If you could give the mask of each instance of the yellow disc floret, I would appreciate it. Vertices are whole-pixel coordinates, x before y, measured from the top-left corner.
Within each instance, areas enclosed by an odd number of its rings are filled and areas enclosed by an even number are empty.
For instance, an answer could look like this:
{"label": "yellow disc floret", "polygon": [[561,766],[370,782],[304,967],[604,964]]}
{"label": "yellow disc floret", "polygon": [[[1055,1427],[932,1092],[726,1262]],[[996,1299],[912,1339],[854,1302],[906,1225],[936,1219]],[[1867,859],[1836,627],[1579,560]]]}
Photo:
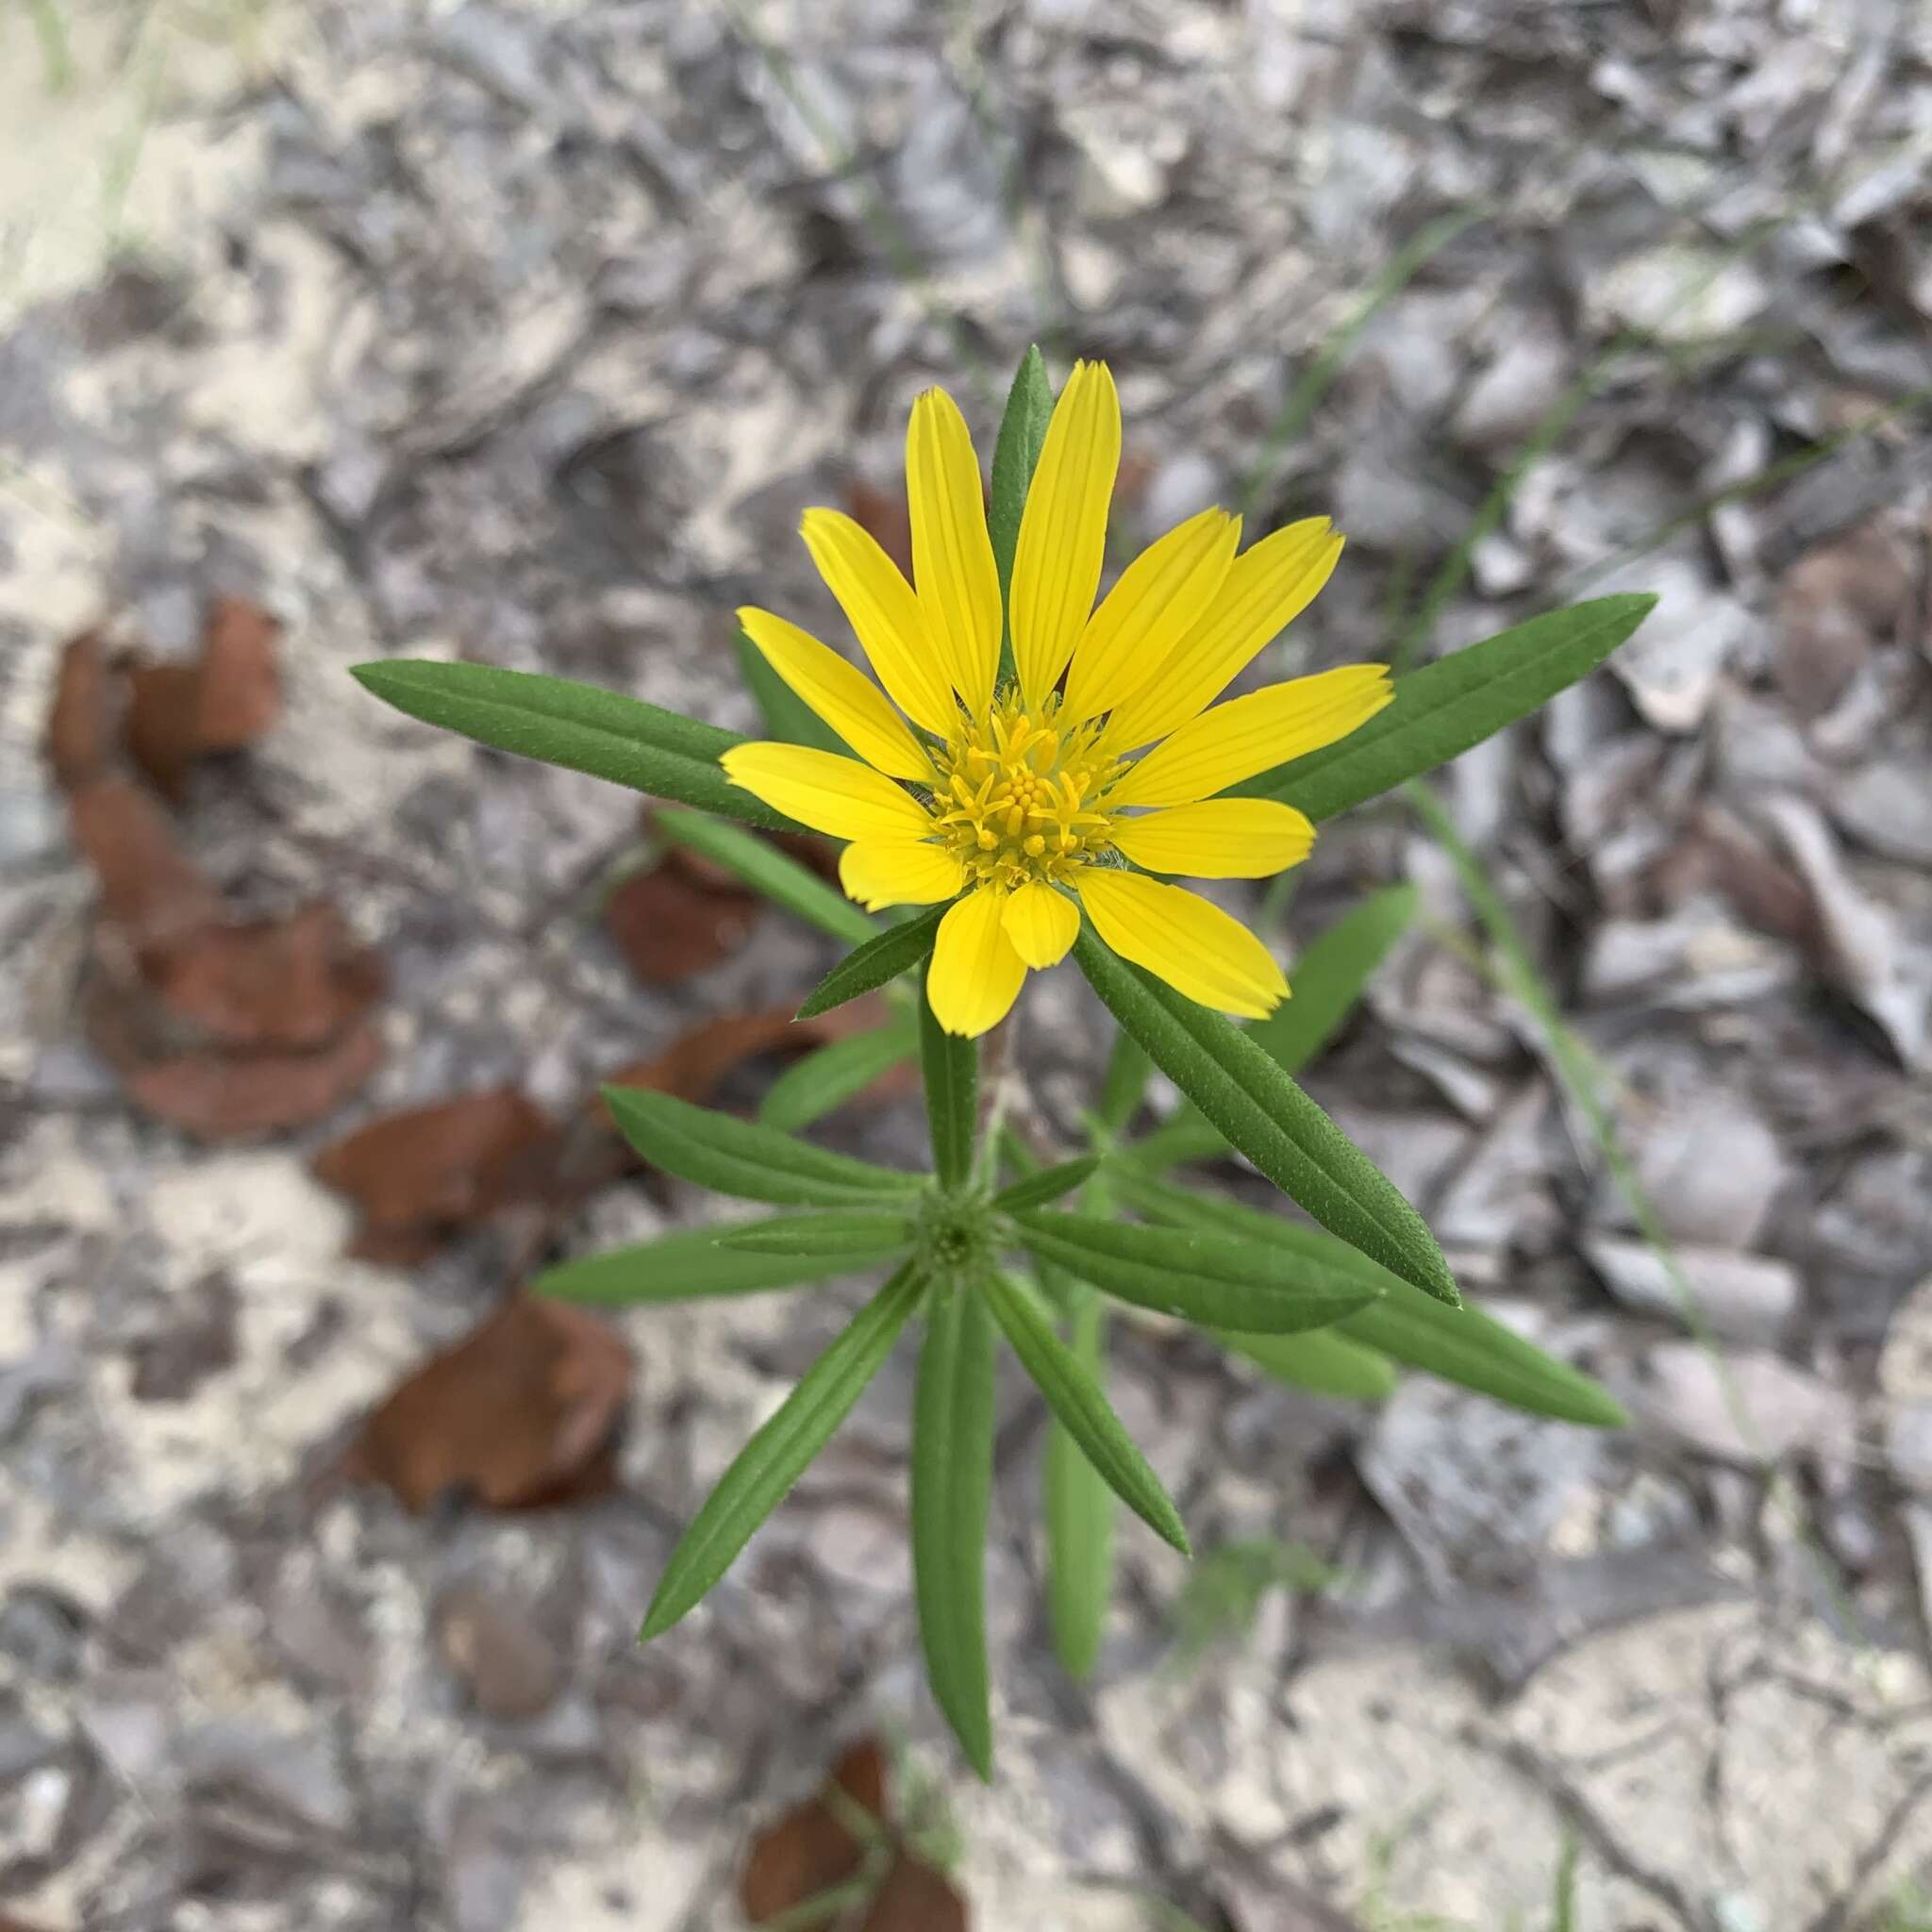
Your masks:
{"label": "yellow disc floret", "polygon": [[1101,725],[1092,720],[1063,734],[1056,727],[1057,693],[1033,709],[1012,690],[984,718],[963,723],[962,732],[932,755],[941,781],[934,795],[934,820],[946,846],[958,856],[971,885],[991,884],[1009,891],[1031,881],[1058,882],[1091,860],[1108,844],[1111,817],[1098,806],[1108,784],[1121,768],[1121,760],[1096,753]]}

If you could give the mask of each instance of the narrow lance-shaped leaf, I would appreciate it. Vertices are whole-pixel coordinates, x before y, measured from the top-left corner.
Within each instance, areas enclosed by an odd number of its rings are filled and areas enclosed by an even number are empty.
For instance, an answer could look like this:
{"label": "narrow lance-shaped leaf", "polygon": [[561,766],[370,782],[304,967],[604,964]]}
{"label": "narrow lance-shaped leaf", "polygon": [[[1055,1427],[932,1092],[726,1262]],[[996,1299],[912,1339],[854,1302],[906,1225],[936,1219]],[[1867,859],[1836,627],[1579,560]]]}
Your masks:
{"label": "narrow lance-shaped leaf", "polygon": [[885,984],[923,961],[932,952],[940,924],[949,908],[943,905],[928,908],[917,916],[889,928],[853,952],[832,969],[799,1008],[798,1019],[815,1018]]}
{"label": "narrow lance-shaped leaf", "polygon": [[1122,1299],[1211,1328],[1278,1335],[1324,1326],[1360,1308],[1378,1292],[1359,1273],[1285,1254],[1273,1244],[1235,1235],[1137,1226],[1081,1215],[1031,1213],[1016,1217],[1017,1229],[1029,1251]]}
{"label": "narrow lance-shaped leaf", "polygon": [[1393,700],[1366,724],[1335,743],[1235,787],[1238,794],[1279,797],[1318,822],[1376,796],[1460,755],[1587,675],[1632,634],[1657,600],[1651,594],[1624,594],[1598,599],[1542,615],[1395,679]]}
{"label": "narrow lance-shaped leaf", "polygon": [[1231,1352],[1252,1361],[1276,1381],[1327,1395],[1356,1400],[1379,1401],[1392,1391],[1398,1378],[1387,1358],[1331,1328],[1287,1336],[1214,1331],[1214,1339]]}
{"label": "narrow lance-shaped leaf", "polygon": [[1598,1427],[1627,1427],[1628,1418],[1619,1404],[1598,1383],[1548,1354],[1474,1307],[1449,1309],[1333,1237],[1220,1195],[1202,1195],[1122,1167],[1109,1177],[1133,1208],[1172,1225],[1221,1232],[1236,1227],[1257,1240],[1274,1241],[1291,1255],[1324,1257],[1336,1267],[1357,1269],[1387,1291],[1384,1296],[1339,1324],[1339,1332],[1385,1355],[1524,1410]]}
{"label": "narrow lance-shaped leaf", "polygon": [[765,827],[799,829],[729,781],[717,762],[721,753],[742,741],[736,735],[612,691],[548,676],[479,665],[394,658],[355,666],[351,674],[373,694],[412,717],[455,731],[491,747],[588,774],[646,792]]}
{"label": "narrow lance-shaped leaf", "polygon": [[915,1392],[910,1498],[914,1576],[922,1642],[933,1692],[976,1772],[991,1782],[992,1748],[984,1609],[986,1532],[991,1481],[994,1412],[995,1327],[984,1297],[975,1287],[941,1280],[931,1294]]}
{"label": "narrow lance-shaped leaf", "polygon": [[[684,1230],[552,1267],[535,1277],[531,1288],[539,1294],[594,1306],[642,1306],[790,1288],[837,1278],[865,1265],[846,1254],[758,1253],[745,1248],[722,1249],[715,1227]],[[774,1216],[771,1222],[743,1224],[740,1233],[791,1218]]]}
{"label": "narrow lance-shaped leaf", "polygon": [[[1341,1026],[1388,953],[1412,924],[1418,901],[1416,888],[1405,882],[1369,895],[1313,940],[1298,958],[1291,976],[1293,991],[1267,1019],[1248,1024],[1244,1029],[1287,1074],[1294,1075],[1323,1051]],[[1131,1145],[1130,1158],[1149,1172],[1225,1151],[1220,1132],[1190,1102],[1158,1129]]]}
{"label": "narrow lance-shaped leaf", "polygon": [[[1003,611],[1009,608],[1011,575],[1025,498],[1044,442],[1055,402],[1054,391],[1038,345],[1029,346],[1018,368],[997,434],[992,463],[989,525],[1001,591]],[[1011,675],[1010,629],[1003,622],[1003,675]]]}
{"label": "narrow lance-shaped leaf", "polygon": [[[1056,1413],[1051,1422],[1044,1461],[1044,1510],[1048,1560],[1047,1601],[1056,1649],[1070,1675],[1082,1682],[1091,1675],[1098,1657],[1112,1583],[1114,1495],[1075,1437]],[[1098,1294],[1083,1283],[1071,1286],[1070,1351],[1076,1365],[1105,1400],[1106,1377],[1105,1347],[1106,1309]]]}
{"label": "narrow lance-shaped leaf", "polygon": [[924,1292],[924,1278],[910,1263],[892,1276],[817,1360],[764,1425],[753,1436],[707,1499],[671,1556],[644,1621],[640,1641],[650,1641],[681,1620],[714,1585],[840,1424],[888,1356]]}
{"label": "narrow lance-shaped leaf", "polygon": [[696,1106],[663,1093],[612,1087],[604,1089],[604,1099],[626,1141],[648,1161],[666,1172],[721,1192],[783,1206],[878,1206],[882,1197],[908,1196],[922,1185],[918,1175],[877,1166],[806,1143],[775,1130]]}
{"label": "narrow lance-shaped leaf", "polygon": [[944,1031],[934,1013],[925,990],[922,985],[918,1011],[921,1062],[935,1172],[941,1186],[955,1189],[964,1184],[972,1172],[977,1118],[977,1047],[975,1041]]}
{"label": "narrow lance-shaped leaf", "polygon": [[863,944],[879,930],[866,913],[785,851],[737,825],[691,810],[668,808],[656,813],[656,824],[666,836],[724,868],[752,890],[831,937],[850,944]]}
{"label": "narrow lance-shaped leaf", "polygon": [[847,756],[848,747],[780,676],[740,625],[733,639],[741,676],[773,739]]}
{"label": "narrow lance-shaped leaf", "polygon": [[914,1230],[907,1215],[884,1211],[834,1211],[774,1217],[717,1230],[715,1238],[721,1247],[758,1255],[843,1257],[849,1270],[902,1253],[910,1245]]}
{"label": "narrow lance-shaped leaf", "polygon": [[997,1211],[1012,1214],[1045,1206],[1082,1185],[1096,1172],[1102,1157],[1090,1155],[1042,1169],[1008,1186],[995,1196],[991,1204]]}
{"label": "narrow lance-shaped leaf", "polygon": [[1058,1339],[1041,1310],[1006,1276],[991,1273],[983,1287],[996,1320],[1032,1380],[1109,1488],[1158,1535],[1185,1556],[1191,1552],[1176,1508],[1091,1374]]}
{"label": "narrow lance-shaped leaf", "polygon": [[784,1132],[793,1132],[809,1125],[859,1094],[891,1068],[909,1058],[918,1049],[916,1027],[909,1014],[895,1014],[886,1024],[825,1044],[792,1063],[769,1089],[757,1112],[759,1123]]}
{"label": "narrow lance-shaped leaf", "polygon": [[1453,1307],[1458,1299],[1452,1274],[1425,1223],[1397,1190],[1264,1051],[1223,1016],[1209,1011],[1119,958],[1084,926],[1074,947],[1081,969],[1114,1016],[1226,1139],[1265,1175],[1331,1231]]}

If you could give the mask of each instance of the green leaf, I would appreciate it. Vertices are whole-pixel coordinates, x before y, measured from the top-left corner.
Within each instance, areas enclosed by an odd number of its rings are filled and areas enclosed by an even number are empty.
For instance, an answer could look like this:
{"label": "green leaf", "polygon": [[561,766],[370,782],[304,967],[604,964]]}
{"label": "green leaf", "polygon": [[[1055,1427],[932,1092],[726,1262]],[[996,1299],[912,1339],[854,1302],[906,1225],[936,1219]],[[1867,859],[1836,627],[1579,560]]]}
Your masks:
{"label": "green leaf", "polygon": [[[1113,1494],[1073,1434],[1056,1414],[1051,1421],[1044,1465],[1044,1511],[1048,1559],[1047,1604],[1056,1648],[1071,1677],[1085,1682],[1097,1661],[1112,1584],[1114,1507]],[[1071,1356],[1105,1401],[1105,1307],[1098,1294],[1082,1283],[1072,1285]]]}
{"label": "green leaf", "polygon": [[969,1179],[973,1167],[977,1124],[977,1048],[976,1041],[945,1032],[935,1016],[923,984],[917,1005],[921,1060],[935,1172],[941,1187],[959,1188]]}
{"label": "green leaf", "polygon": [[1152,1064],[1144,1049],[1129,1035],[1123,1032],[1116,1034],[1104,1077],[1102,1095],[1094,1116],[1098,1125],[1110,1137],[1124,1133],[1141,1106]]}
{"label": "green leaf", "polygon": [[1452,1306],[1458,1301],[1453,1276],[1424,1220],[1395,1188],[1257,1044],[1220,1014],[1209,1011],[1118,958],[1084,925],[1074,946],[1081,969],[1114,1016],[1226,1139],[1271,1180],[1334,1233]]}
{"label": "green leaf", "polygon": [[1590,674],[1632,634],[1657,600],[1650,594],[1623,594],[1597,599],[1540,616],[1396,679],[1394,699],[1366,724],[1335,743],[1233,788],[1238,795],[1274,796],[1298,808],[1318,822],[1374,797],[1460,755]]}
{"label": "green leaf", "polygon": [[726,1228],[716,1233],[717,1245],[731,1250],[775,1257],[842,1257],[849,1269],[898,1255],[910,1245],[915,1231],[908,1218],[901,1214],[850,1210],[773,1217]]}
{"label": "green leaf", "polygon": [[949,907],[939,905],[879,933],[836,965],[798,1009],[799,1020],[816,1017],[885,984],[924,960],[934,947],[938,927]]}
{"label": "green leaf", "polygon": [[[1389,951],[1412,924],[1419,898],[1415,887],[1406,884],[1389,887],[1364,899],[1310,942],[1291,974],[1292,994],[1265,1020],[1247,1024],[1244,1030],[1291,1076],[1317,1057],[1338,1032]],[[1222,1153],[1226,1145],[1210,1123],[1190,1103],[1160,1127],[1130,1147],[1131,1158],[1149,1171]]]}
{"label": "green leaf", "polygon": [[[863,1265],[849,1255],[775,1254],[720,1248],[717,1228],[706,1227],[676,1232],[549,1268],[533,1279],[532,1291],[541,1295],[596,1306],[657,1305],[692,1299],[754,1292],[820,1282],[851,1274]],[[791,1217],[774,1217],[773,1222],[743,1224],[735,1231],[741,1234]]]}
{"label": "green leaf", "polygon": [[650,1641],[678,1622],[712,1587],[840,1424],[889,1355],[924,1291],[924,1275],[909,1264],[894,1274],[806,1374],[772,1417],[752,1437],[698,1511],[671,1556],[641,1630],[641,1641]]}
{"label": "green leaf", "polygon": [[[992,463],[989,526],[997,567],[1004,612],[1008,608],[1010,580],[1025,498],[1043,444],[1056,396],[1039,348],[1033,344],[1019,364],[997,434]],[[1003,663],[1010,652],[1010,629],[1003,627]]]}
{"label": "green leaf", "polygon": [[833,938],[851,944],[864,943],[879,930],[872,919],[802,863],[769,841],[734,824],[684,808],[658,809],[654,821],[665,836],[721,865],[755,891]]}
{"label": "green leaf", "polygon": [[917,1050],[916,1029],[909,1014],[896,1014],[883,1025],[829,1042],[799,1059],[774,1081],[758,1109],[758,1123],[781,1131],[791,1132],[811,1124],[861,1092],[888,1070],[911,1057]]}
{"label": "green leaf", "polygon": [[1042,1207],[1081,1186],[1100,1166],[1101,1156],[1090,1155],[1038,1171],[1008,1186],[995,1196],[991,1205],[996,1210],[1011,1214]]}
{"label": "green leaf", "polygon": [[1214,1330],[1214,1339],[1228,1350],[1257,1364],[1275,1380],[1326,1395],[1377,1402],[1392,1391],[1398,1377],[1384,1357],[1329,1328],[1288,1337]]}
{"label": "green leaf", "polygon": [[1300,1256],[1288,1256],[1272,1243],[1227,1234],[1139,1226],[1076,1214],[1025,1214],[1014,1218],[1022,1240],[1031,1252],[1121,1299],[1210,1328],[1264,1334],[1286,1334],[1327,1325],[1365,1306],[1379,1291],[1357,1272]]}
{"label": "green leaf", "polygon": [[915,1391],[910,1498],[915,1595],[929,1682],[970,1762],[991,1783],[992,1747],[984,1608],[986,1532],[992,1471],[996,1327],[978,1288],[940,1280],[931,1293]]}
{"label": "green leaf", "polygon": [[1475,1307],[1450,1309],[1328,1235],[1220,1195],[1207,1196],[1120,1168],[1109,1171],[1113,1183],[1133,1208],[1171,1224],[1218,1232],[1237,1227],[1254,1239],[1276,1242],[1291,1256],[1325,1257],[1338,1268],[1357,1268],[1386,1290],[1385,1296],[1338,1324],[1342,1334],[1395,1359],[1527,1411],[1597,1427],[1627,1427],[1628,1416],[1597,1382],[1550,1356]]}
{"label": "green leaf", "polygon": [[983,1287],[995,1317],[1025,1370],[1046,1398],[1053,1410],[1111,1490],[1158,1535],[1184,1555],[1191,1554],[1185,1531],[1173,1502],[1115,1414],[1095,1379],[1058,1338],[1035,1302],[1002,1274],[991,1273]]}
{"label": "green leaf", "polygon": [[460,733],[489,746],[589,774],[642,791],[766,827],[798,828],[727,780],[717,758],[741,740],[734,734],[609,691],[547,676],[480,665],[393,658],[352,667],[352,675],[373,694],[413,718]]}
{"label": "green leaf", "polygon": [[735,631],[734,643],[741,675],[773,739],[849,757],[851,751],[824,720],[783,680],[740,625]]}
{"label": "green leaf", "polygon": [[921,1189],[921,1176],[877,1166],[806,1143],[775,1130],[691,1104],[666,1093],[607,1086],[603,1096],[623,1136],[641,1157],[663,1171],[724,1193],[786,1206],[880,1206],[881,1197],[906,1196]]}

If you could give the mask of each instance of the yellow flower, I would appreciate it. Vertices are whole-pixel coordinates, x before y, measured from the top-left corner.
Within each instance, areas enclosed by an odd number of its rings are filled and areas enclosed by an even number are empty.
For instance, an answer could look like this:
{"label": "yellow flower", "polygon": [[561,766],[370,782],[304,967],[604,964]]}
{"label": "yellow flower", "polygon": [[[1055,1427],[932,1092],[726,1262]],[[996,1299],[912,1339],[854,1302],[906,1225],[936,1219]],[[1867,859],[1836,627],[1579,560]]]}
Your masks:
{"label": "yellow flower", "polygon": [[949,1033],[976,1037],[1008,1014],[1027,971],[1056,965],[1074,943],[1083,907],[1101,941],[1199,1003],[1238,1016],[1264,1016],[1290,990],[1277,962],[1242,924],[1197,894],[1147,874],[1257,878],[1301,861],[1315,834],[1306,815],[1280,802],[1213,795],[1352,732],[1392,696],[1384,665],[1358,664],[1268,687],[1209,709],[1223,690],[1321,590],[1342,546],[1324,517],[1290,525],[1237,556],[1241,519],[1208,508],[1160,538],[1129,565],[1096,610],[1108,511],[1122,446],[1118,395],[1106,365],[1078,362],[1056,406],[1024,510],[1011,577],[1009,619],[1017,682],[997,689],[1003,612],[976,455],[958,406],[940,389],[917,398],[906,456],[916,592],[863,527],[836,510],[808,510],[801,532],[818,568],[846,614],[879,684],[795,625],[761,608],[739,611],[747,633],[774,668],[858,757],[768,742],[739,745],[721,758],[729,779],[781,813],[847,843],[840,867],[845,891],[870,908],[955,901],[940,924],[927,984],[934,1013]]}

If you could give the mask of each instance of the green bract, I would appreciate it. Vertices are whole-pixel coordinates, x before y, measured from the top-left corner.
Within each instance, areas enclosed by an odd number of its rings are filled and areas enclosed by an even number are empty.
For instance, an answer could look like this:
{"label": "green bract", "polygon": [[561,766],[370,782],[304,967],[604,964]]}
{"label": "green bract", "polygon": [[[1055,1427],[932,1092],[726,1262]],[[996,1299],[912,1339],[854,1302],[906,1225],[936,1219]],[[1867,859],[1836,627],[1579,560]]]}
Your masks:
{"label": "green bract", "polygon": [[[1593,1426],[1620,1426],[1624,1413],[1601,1387],[1459,1299],[1447,1264],[1421,1216],[1293,1079],[1347,1023],[1374,970],[1412,925],[1416,895],[1405,885],[1374,893],[1302,950],[1291,1000],[1245,1026],[1194,1003],[1080,929],[1073,957],[1122,1029],[1082,1144],[1040,1153],[1016,1130],[1010,1071],[982,1078],[977,1046],[936,1024],[921,975],[946,907],[873,919],[757,830],[789,826],[718,767],[736,736],[611,691],[484,666],[398,660],[359,667],[361,683],[399,709],[495,747],[599,775],[670,802],[658,825],[849,951],[802,1005],[807,1018],[888,987],[884,1024],[817,1049],[774,1082],[753,1122],[649,1091],[612,1088],[605,1098],[620,1132],[653,1166],[701,1187],[789,1211],[688,1231],[549,1269],[536,1291],[608,1307],[791,1289],[882,1271],[886,1278],[728,1469],[673,1552],[642,1625],[646,1639],[669,1629],[706,1595],[839,1424],[915,1317],[923,1319],[911,1438],[912,1556],[923,1645],[934,1693],[973,1765],[989,1777],[993,1757],[983,1572],[1002,1338],[1051,1408],[1043,1471],[1050,1620],[1062,1658],[1076,1676],[1095,1668],[1110,1590],[1116,1497],[1179,1552],[1189,1540],[1174,1506],[1106,1396],[1108,1311],[1192,1324],[1233,1357],[1287,1384],[1369,1402],[1388,1394],[1402,1365],[1446,1378],[1524,1409]],[[1414,780],[1534,709],[1601,663],[1639,625],[1653,600],[1619,595],[1543,615],[1395,680],[1393,701],[1341,741],[1235,789],[1323,819]],[[798,1135],[890,1068],[916,1056],[923,1074],[932,1165],[920,1173],[857,1159]],[[1055,405],[1042,358],[1031,350],[1015,378],[994,452],[989,529],[1005,606],[1026,499]],[[1174,1183],[1170,1170],[1236,1151],[1319,1225]],[[836,749],[820,720],[741,638],[740,657],[773,739]],[[1154,1067],[1185,1096],[1169,1122],[1136,1140],[1130,1132]]]}

